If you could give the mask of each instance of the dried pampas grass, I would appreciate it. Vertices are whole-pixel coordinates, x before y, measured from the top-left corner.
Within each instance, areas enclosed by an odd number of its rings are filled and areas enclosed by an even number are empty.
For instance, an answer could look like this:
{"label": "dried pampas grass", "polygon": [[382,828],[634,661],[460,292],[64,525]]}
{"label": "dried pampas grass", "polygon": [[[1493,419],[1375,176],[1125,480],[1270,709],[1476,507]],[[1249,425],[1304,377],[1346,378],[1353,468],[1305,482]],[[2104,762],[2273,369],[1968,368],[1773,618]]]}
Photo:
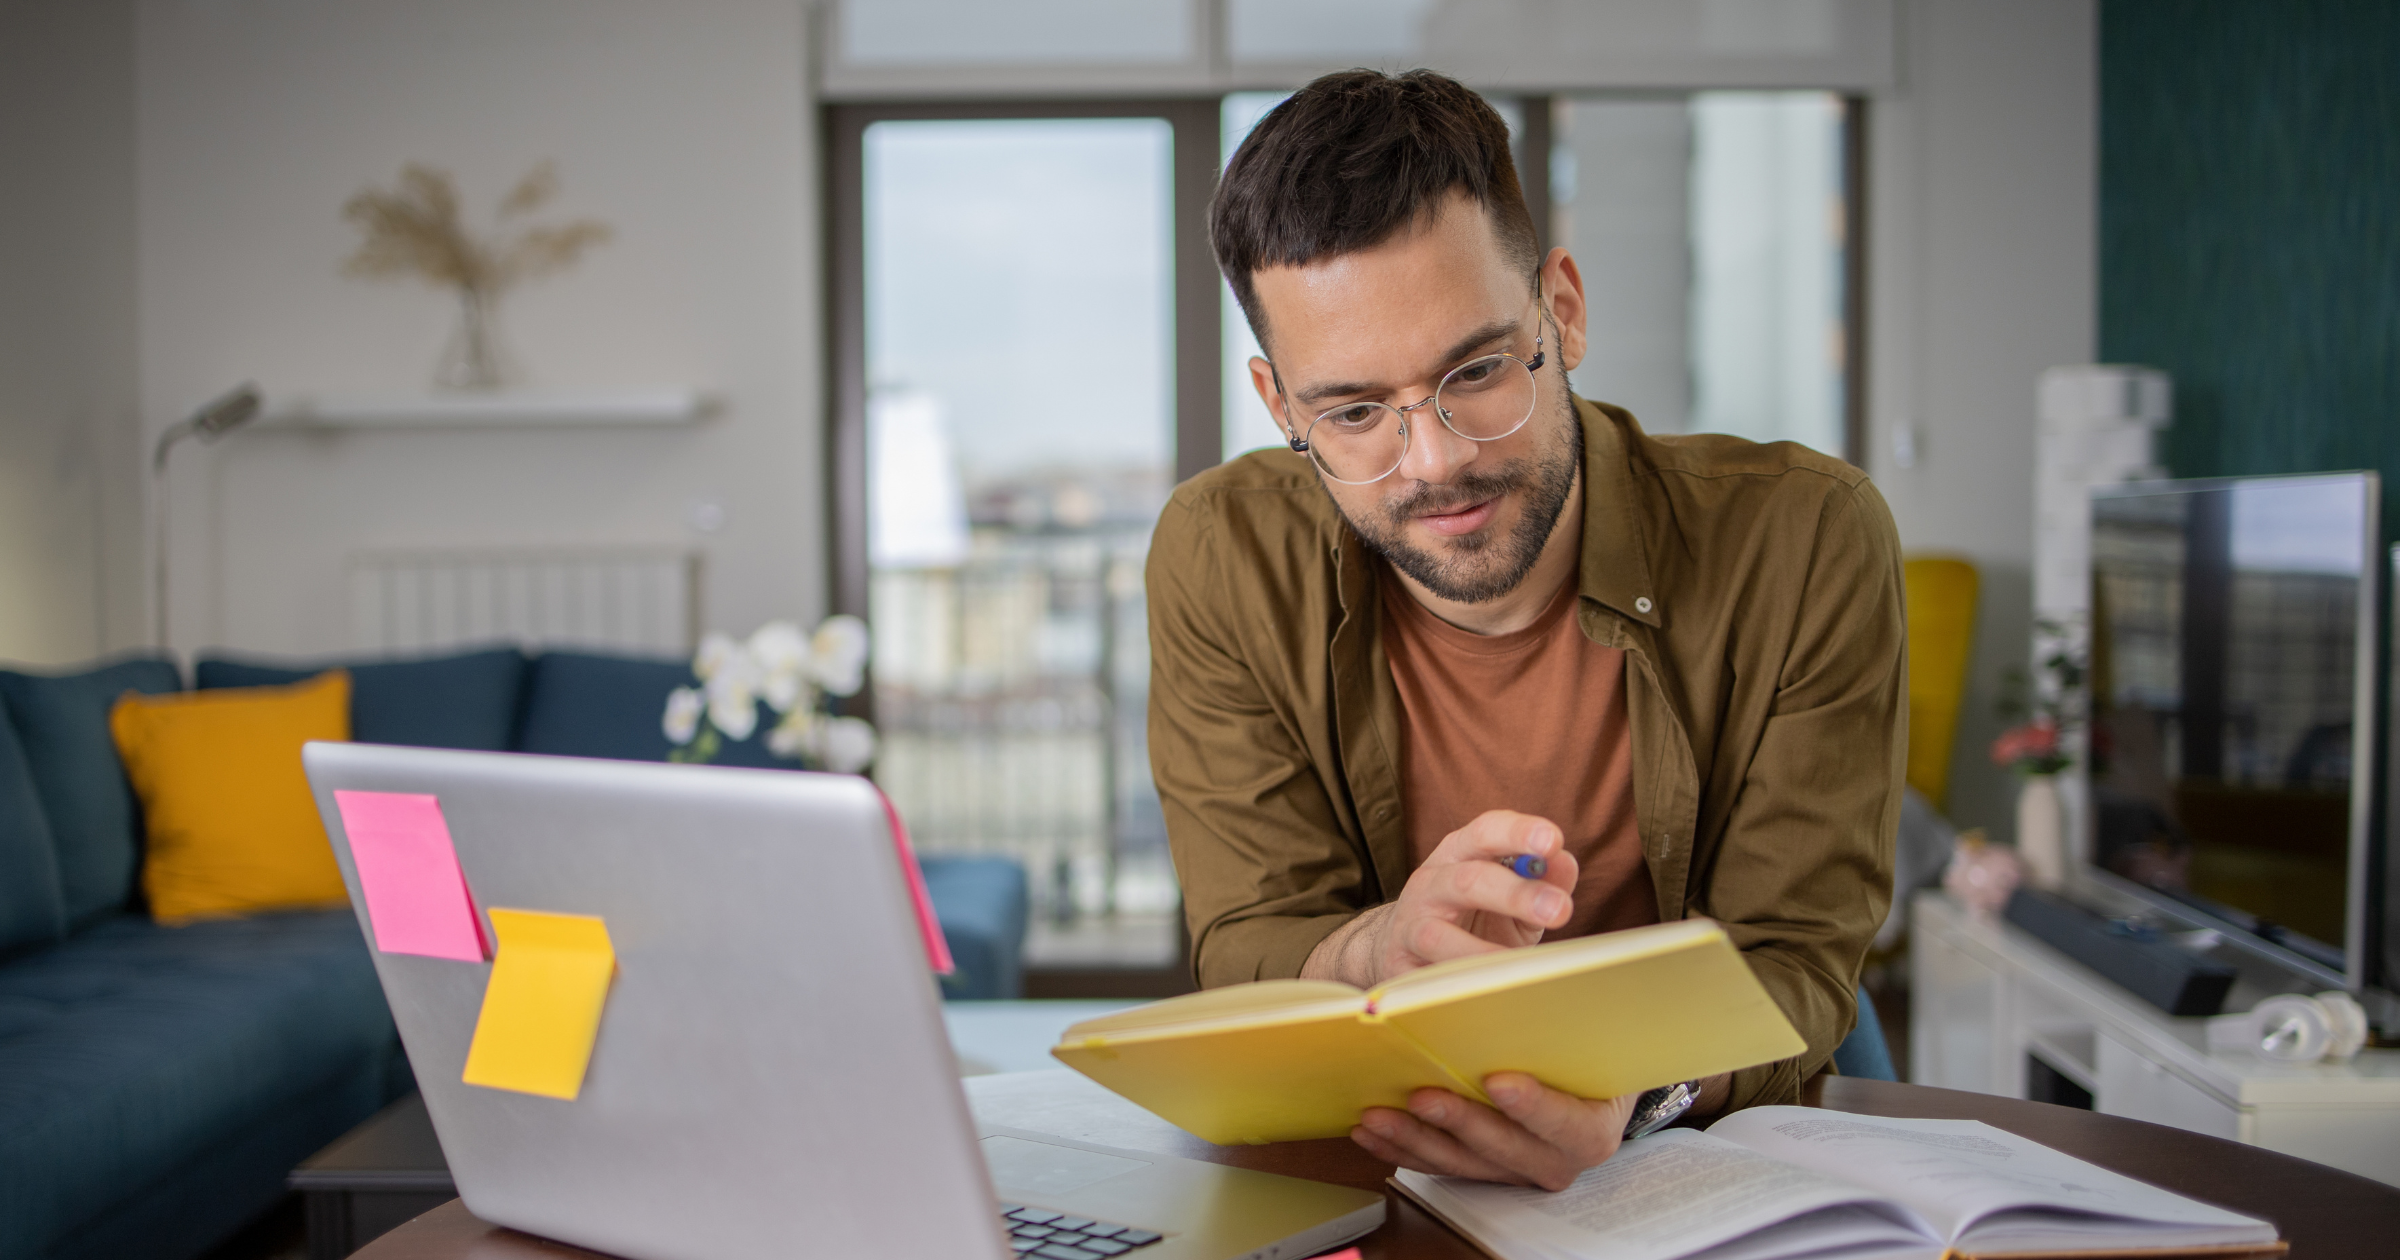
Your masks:
{"label": "dried pampas grass", "polygon": [[526,174],[499,203],[499,230],[480,240],[463,226],[456,184],[447,172],[418,163],[405,164],[393,188],[368,187],[351,197],[342,208],[343,218],[359,227],[364,239],[344,265],[344,273],[369,279],[413,275],[472,298],[491,300],[518,282],[557,273],[572,265],[588,249],[610,239],[613,229],[597,219],[578,219],[552,226],[516,226],[516,221],[544,207],[556,195],[559,184],[555,162],[543,161]]}

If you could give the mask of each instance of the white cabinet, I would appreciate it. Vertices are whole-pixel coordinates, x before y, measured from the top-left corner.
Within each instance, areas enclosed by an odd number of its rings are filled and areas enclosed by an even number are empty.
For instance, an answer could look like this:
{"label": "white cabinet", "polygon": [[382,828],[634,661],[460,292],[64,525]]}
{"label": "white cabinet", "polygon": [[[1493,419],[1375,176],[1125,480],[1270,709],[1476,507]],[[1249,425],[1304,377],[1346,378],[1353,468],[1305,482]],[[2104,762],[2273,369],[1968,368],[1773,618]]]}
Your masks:
{"label": "white cabinet", "polygon": [[1999,1023],[2000,974],[1965,951],[1940,938],[1918,938],[1912,946],[1918,976],[1911,995],[1919,1005],[1912,1014],[1910,1079],[1980,1092],[2007,1092],[1992,1045]]}
{"label": "white cabinet", "polygon": [[2144,1056],[2111,1036],[2097,1035],[2095,1110],[2105,1114],[2121,1116],[2231,1140],[2244,1140],[2239,1107],[2186,1079],[2161,1062]]}
{"label": "white cabinet", "polygon": [[2261,1146],[2400,1186],[2400,1051],[2371,1049],[2349,1064],[2288,1064],[2265,1061],[2247,1053],[2213,1054],[2206,1049],[2205,1020],[2171,1017],[2004,921],[1971,916],[1941,893],[1920,893],[1911,905],[1912,998],[1910,1079],[1917,1084],[2028,1098],[2028,1063],[2037,1060],[2089,1096],[2094,1110]]}

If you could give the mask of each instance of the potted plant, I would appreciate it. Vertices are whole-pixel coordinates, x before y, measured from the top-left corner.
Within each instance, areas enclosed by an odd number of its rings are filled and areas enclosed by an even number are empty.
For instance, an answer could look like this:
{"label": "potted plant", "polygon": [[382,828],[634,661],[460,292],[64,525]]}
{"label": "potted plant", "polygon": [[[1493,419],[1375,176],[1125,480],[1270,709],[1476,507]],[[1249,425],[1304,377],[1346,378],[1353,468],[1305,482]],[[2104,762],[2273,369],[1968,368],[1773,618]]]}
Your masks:
{"label": "potted plant", "polygon": [[692,665],[700,686],[675,688],[667,698],[661,726],[674,747],[669,760],[684,763],[707,763],[721,751],[725,742],[748,739],[757,731],[762,704],[776,720],[767,737],[768,751],[814,769],[856,774],[872,763],[877,737],[871,723],[834,713],[834,700],[856,694],[864,684],[869,642],[866,624],[854,616],[834,615],[807,636],[789,621],[770,621],[744,641],[713,633],[704,638]]}
{"label": "potted plant", "polygon": [[1990,752],[1995,764],[2017,771],[2021,781],[2017,804],[2017,850],[2030,884],[2052,890],[2064,883],[2068,863],[2067,842],[2059,776],[2075,766],[2085,684],[2085,669],[2074,626],[2043,619],[2035,624],[2039,672],[2029,689],[2024,673],[2014,674],[2004,689],[2003,716],[2023,719],[1996,738]]}

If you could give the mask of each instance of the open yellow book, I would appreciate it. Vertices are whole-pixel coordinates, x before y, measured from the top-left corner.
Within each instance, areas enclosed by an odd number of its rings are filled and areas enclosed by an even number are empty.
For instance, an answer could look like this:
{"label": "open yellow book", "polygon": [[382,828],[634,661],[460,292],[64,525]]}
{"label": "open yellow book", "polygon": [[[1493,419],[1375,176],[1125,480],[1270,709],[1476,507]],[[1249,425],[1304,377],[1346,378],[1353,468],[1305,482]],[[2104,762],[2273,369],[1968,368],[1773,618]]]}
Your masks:
{"label": "open yellow book", "polygon": [[1428,966],[1367,991],[1335,982],[1288,980],[1255,982],[1174,998],[1076,1024],[1064,1033],[1052,1056],[1192,1134],[1220,1145],[1345,1136],[1369,1106],[1404,1107],[1412,1090],[1435,1085],[1487,1103],[1479,1084],[1490,1073],[1519,1070],[1578,1097],[1606,1098],[1795,1056],[1805,1044],[1716,923],[1694,919],[1499,952]]}

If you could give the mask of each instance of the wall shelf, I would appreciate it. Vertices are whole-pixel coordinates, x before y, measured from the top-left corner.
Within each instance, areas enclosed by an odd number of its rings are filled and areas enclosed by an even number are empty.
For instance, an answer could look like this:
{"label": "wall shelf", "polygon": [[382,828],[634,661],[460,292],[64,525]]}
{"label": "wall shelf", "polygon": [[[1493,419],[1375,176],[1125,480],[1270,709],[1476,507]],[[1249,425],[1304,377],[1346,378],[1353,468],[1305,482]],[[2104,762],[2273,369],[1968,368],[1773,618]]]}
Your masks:
{"label": "wall shelf", "polygon": [[282,428],[344,429],[357,428],[620,427],[676,426],[696,423],[714,410],[714,400],[696,388],[667,387],[650,389],[583,392],[512,391],[417,395],[298,395],[272,399],[263,423]]}

